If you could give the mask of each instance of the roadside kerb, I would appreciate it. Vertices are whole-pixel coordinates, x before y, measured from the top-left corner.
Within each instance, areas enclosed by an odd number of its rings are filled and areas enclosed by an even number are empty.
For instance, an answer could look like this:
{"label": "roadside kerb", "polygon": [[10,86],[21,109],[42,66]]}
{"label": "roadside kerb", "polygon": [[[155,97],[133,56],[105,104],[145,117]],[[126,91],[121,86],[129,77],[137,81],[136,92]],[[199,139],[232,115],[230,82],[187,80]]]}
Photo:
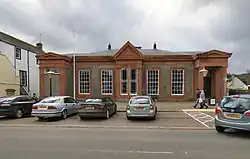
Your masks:
{"label": "roadside kerb", "polygon": [[213,128],[205,127],[176,127],[170,126],[172,127],[158,126],[112,126],[94,125],[44,125],[26,124],[0,124],[0,127],[34,127],[32,128],[40,127],[44,127],[61,128],[95,128],[112,129],[148,129],[171,130],[213,130]]}

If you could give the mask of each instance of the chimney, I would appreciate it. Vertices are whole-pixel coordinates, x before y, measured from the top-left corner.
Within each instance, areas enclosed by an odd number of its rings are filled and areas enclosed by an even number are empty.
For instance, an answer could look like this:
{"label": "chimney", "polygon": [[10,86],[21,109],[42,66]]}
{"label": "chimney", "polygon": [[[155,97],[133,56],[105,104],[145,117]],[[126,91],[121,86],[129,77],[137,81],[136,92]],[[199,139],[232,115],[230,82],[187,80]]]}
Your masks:
{"label": "chimney", "polygon": [[111,50],[111,46],[110,41],[108,45],[108,50]]}
{"label": "chimney", "polygon": [[43,46],[41,42],[40,42],[36,44],[37,49],[40,51],[44,50],[43,49]]}
{"label": "chimney", "polygon": [[156,41],[155,43],[154,41],[153,48],[153,49],[157,49]]}

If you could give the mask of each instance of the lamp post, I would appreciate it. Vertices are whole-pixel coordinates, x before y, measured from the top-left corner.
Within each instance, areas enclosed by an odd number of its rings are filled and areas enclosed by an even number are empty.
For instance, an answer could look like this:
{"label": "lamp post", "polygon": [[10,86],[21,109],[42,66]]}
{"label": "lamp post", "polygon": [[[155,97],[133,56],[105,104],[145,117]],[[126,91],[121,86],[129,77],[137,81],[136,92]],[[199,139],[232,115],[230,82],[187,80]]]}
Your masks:
{"label": "lamp post", "polygon": [[49,95],[52,96],[52,75],[54,75],[56,73],[54,72],[50,70],[50,71],[47,72],[47,74],[49,77],[49,81],[50,91]]}

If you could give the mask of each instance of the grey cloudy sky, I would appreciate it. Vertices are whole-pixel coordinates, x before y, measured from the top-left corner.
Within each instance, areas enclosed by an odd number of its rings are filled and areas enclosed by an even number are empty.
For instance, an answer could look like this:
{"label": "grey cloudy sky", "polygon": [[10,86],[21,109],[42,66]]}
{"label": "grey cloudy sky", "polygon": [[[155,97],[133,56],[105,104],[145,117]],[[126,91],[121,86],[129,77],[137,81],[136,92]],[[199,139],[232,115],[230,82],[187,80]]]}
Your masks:
{"label": "grey cloudy sky", "polygon": [[141,46],[144,48],[151,48],[154,41],[157,42],[158,48],[173,51],[200,51],[214,49],[219,49],[224,51],[233,53],[230,63],[229,72],[243,72],[250,67],[250,52],[249,54],[250,46],[250,9],[250,0],[0,0],[0,30],[14,36],[33,44],[39,41],[39,34],[42,33],[42,41],[44,45],[45,51],[51,51],[63,53],[68,52],[72,52],[74,44],[73,35],[74,27],[76,31],[76,52],[90,52],[106,49],[108,42],[111,42],[113,48],[119,48],[128,40],[137,46]]}

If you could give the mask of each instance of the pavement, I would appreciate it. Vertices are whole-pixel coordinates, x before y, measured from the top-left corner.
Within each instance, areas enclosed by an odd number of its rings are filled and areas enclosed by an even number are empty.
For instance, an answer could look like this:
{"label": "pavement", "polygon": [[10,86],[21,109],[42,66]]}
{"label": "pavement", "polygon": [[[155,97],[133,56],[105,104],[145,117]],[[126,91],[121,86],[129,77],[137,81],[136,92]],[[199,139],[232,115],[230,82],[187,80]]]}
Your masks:
{"label": "pavement", "polygon": [[0,155],[0,159],[11,159],[15,158],[22,159],[42,159],[46,158],[61,159],[75,158],[98,159],[98,158],[105,159],[125,159],[129,158],[134,159],[150,159],[154,158],[161,159],[231,159],[248,159],[250,155],[249,149],[250,145],[249,140],[250,134],[239,132],[231,132],[223,134],[220,134],[212,130],[200,131],[152,130],[148,129],[102,129],[56,128],[49,127],[37,128],[22,128],[24,127],[14,128],[0,127],[0,140],[1,144]]}
{"label": "pavement", "polygon": [[[165,102],[156,102],[157,107],[159,112],[181,112],[183,108],[184,109],[193,109],[194,103],[196,102],[189,102],[185,101],[181,102],[174,102],[169,101]],[[126,110],[127,102],[116,102],[116,103],[118,107],[118,111],[121,112],[125,112]],[[214,110],[215,108],[215,106],[209,106],[209,108],[207,109],[212,110],[210,109]],[[204,110],[206,109],[201,109]]]}

